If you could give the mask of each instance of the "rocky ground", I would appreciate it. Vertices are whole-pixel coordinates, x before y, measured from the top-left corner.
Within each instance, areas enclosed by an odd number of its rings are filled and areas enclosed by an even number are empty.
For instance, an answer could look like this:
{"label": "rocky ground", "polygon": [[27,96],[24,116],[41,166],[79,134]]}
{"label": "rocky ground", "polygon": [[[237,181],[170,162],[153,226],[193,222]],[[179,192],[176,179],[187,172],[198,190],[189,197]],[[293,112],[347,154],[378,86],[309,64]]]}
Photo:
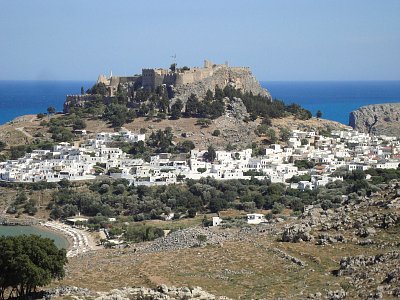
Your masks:
{"label": "rocky ground", "polygon": [[400,136],[400,103],[387,103],[385,104],[377,104],[364,106],[350,113],[350,126],[357,130],[361,132],[370,132],[376,134],[383,135],[396,136]]}
{"label": "rocky ground", "polygon": [[[198,286],[212,295],[202,296],[187,295],[186,299],[217,299],[222,296],[237,299],[392,299],[400,297],[400,182],[380,186],[380,191],[368,197],[358,197],[346,200],[340,208],[324,210],[318,207],[311,207],[299,217],[291,216],[273,218],[268,224],[256,226],[243,226],[224,228],[208,228],[196,227],[173,231],[167,236],[151,242],[132,245],[128,248],[103,250],[86,253],[70,259],[66,277],[60,284],[101,292],[92,297],[106,299],[182,299],[180,292],[198,291],[198,288],[172,288]],[[166,285],[171,294],[159,296],[160,285]],[[135,293],[148,292],[154,296],[134,298]]]}
{"label": "rocky ground", "polygon": [[193,299],[204,300],[209,299],[230,300],[226,297],[218,297],[209,293],[198,287],[178,287],[161,285],[156,288],[129,288],[115,289],[108,292],[93,292],[88,289],[71,286],[58,287],[47,291],[44,297],[46,299],[65,297],[71,296],[75,299],[86,299],[88,298],[98,300],[164,300]]}
{"label": "rocky ground", "polygon": [[381,185],[382,190],[370,196],[355,200],[347,200],[345,204],[337,209],[324,211],[320,208],[312,208],[302,215],[301,219],[294,224],[286,226],[282,234],[282,242],[305,242],[323,246],[328,245],[351,244],[365,247],[366,252],[373,249],[374,255],[351,255],[341,258],[337,270],[333,271],[333,275],[346,278],[353,290],[353,295],[363,299],[380,299],[391,296],[400,297],[400,241],[399,237],[400,231],[400,186],[398,182],[387,185]]}

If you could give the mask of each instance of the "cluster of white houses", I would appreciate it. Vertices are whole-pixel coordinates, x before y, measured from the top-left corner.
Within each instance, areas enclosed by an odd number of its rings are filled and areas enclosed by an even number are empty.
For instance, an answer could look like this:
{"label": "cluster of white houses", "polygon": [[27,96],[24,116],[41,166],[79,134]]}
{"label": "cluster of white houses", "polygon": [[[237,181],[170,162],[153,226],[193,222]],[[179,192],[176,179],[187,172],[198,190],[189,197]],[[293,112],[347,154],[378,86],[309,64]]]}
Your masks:
{"label": "cluster of white houses", "polygon": [[[173,155],[166,153],[158,154],[151,157],[150,162],[146,162],[142,159],[134,159],[118,148],[109,147],[111,141],[121,140],[133,143],[145,140],[145,134],[136,134],[126,130],[122,130],[118,133],[97,133],[95,138],[87,140],[79,145],[72,145],[68,143],[60,143],[51,150],[36,150],[17,160],[11,160],[0,163],[0,179],[4,181],[17,182],[36,182],[41,181],[56,182],[63,179],[74,180],[83,180],[94,179],[99,174],[109,173],[113,178],[124,178],[136,185],[157,185],[172,184],[184,179],[198,179],[209,176],[219,180],[236,179],[249,179],[254,175],[260,179],[266,178],[275,183],[285,183],[294,176],[311,174],[311,181],[302,181],[292,184],[292,188],[313,189],[319,186],[323,186],[332,181],[341,179],[330,175],[339,168],[344,168],[348,170],[366,170],[370,168],[398,168],[400,160],[400,140],[394,137],[380,136],[372,136],[351,130],[343,131],[333,131],[329,137],[310,132],[294,130],[285,147],[275,144],[264,150],[263,155],[256,157],[252,156],[252,149],[247,149],[240,151],[216,151],[216,159],[212,162],[206,161],[205,156],[206,150],[192,150],[189,159],[186,155]],[[300,170],[293,164],[297,160],[306,160],[316,162],[315,167],[305,170]]]}

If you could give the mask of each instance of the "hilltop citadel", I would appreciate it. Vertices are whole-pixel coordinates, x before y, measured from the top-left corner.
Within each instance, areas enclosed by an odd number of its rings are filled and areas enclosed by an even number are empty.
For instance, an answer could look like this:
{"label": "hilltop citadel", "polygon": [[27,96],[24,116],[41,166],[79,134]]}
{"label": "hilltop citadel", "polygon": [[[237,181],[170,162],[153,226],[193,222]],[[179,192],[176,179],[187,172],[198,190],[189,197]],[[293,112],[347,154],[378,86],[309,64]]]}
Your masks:
{"label": "hilltop citadel", "polygon": [[[125,76],[116,76],[111,73],[109,77],[102,75],[98,76],[97,84],[101,83],[105,85],[110,96],[114,96],[117,90],[119,84],[125,84],[139,86],[149,90],[153,90],[162,85],[171,86],[178,88],[188,85],[197,83],[211,78],[220,76],[221,78],[215,78],[213,79],[219,81],[221,88],[229,84],[233,84],[238,88],[242,89],[245,91],[253,89],[248,83],[248,80],[242,80],[245,77],[256,80],[253,76],[249,67],[230,67],[227,62],[224,64],[215,64],[208,60],[204,60],[204,67],[187,67],[177,68],[175,64],[171,65],[171,69],[155,68],[144,68],[141,75]],[[266,94],[265,90],[260,88],[259,93]]]}
{"label": "hilltop citadel", "polygon": [[[144,68],[140,74],[129,76],[116,76],[111,73],[110,76],[100,75],[97,80],[96,86],[103,86],[106,92],[103,94],[105,103],[110,103],[112,98],[116,96],[119,89],[125,92],[129,100],[133,99],[139,90],[154,91],[161,86],[165,87],[168,92],[168,97],[173,104],[179,98],[184,104],[190,95],[194,94],[201,99],[204,98],[208,90],[214,92],[216,86],[223,88],[227,86],[233,87],[242,91],[251,93],[254,95],[260,95],[272,99],[268,91],[264,89],[253,75],[249,67],[232,67],[227,64],[215,64],[208,60],[204,60],[204,67],[186,67],[178,68],[175,63],[171,65],[170,69],[158,68]],[[68,95],[64,105],[64,112],[69,112],[70,108],[75,106],[84,107],[86,103],[92,102],[96,99],[92,93],[81,95]]]}

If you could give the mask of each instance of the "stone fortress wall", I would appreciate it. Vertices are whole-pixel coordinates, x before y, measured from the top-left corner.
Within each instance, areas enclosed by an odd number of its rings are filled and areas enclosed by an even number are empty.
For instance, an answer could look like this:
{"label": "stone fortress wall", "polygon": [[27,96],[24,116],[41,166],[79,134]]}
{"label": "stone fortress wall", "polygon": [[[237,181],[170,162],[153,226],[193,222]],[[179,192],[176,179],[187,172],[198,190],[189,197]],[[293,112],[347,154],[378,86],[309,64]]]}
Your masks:
{"label": "stone fortress wall", "polygon": [[[230,67],[227,63],[223,64],[214,64],[208,60],[204,60],[204,67],[195,67],[186,69],[182,68],[177,68],[174,72],[168,69],[156,68],[144,68],[141,75],[124,77],[120,76],[114,76],[111,74],[108,78],[102,74],[98,78],[97,83],[103,83],[110,91],[110,96],[113,96],[119,84],[124,84],[137,81],[137,80],[141,79],[141,85],[143,88],[153,90],[161,85],[172,85],[177,88],[187,85],[196,84],[202,81],[206,81],[214,76],[223,76],[223,80],[215,80],[218,85],[223,88],[223,87],[230,82],[237,85],[237,87],[246,90],[249,85],[243,78],[248,76],[255,79],[252,75],[249,67]],[[260,88],[259,92],[263,93]]]}
{"label": "stone fortress wall", "polygon": [[216,65],[206,60],[204,64],[204,68],[194,68],[181,74],[178,74],[177,83],[175,87],[175,97],[180,99],[185,102],[192,92],[193,93],[200,97],[204,97],[208,89],[214,91],[216,84],[223,89],[227,84],[246,92],[251,92],[256,95],[260,94],[271,99],[269,92],[262,87],[258,81],[253,75],[249,67],[231,67],[226,64]]}
{"label": "stone fortress wall", "polygon": [[124,84],[134,83],[142,77],[140,75],[130,76],[113,76],[112,73],[108,79],[105,75],[99,75],[99,76],[96,83],[98,84],[101,83],[105,84],[106,87],[110,96],[114,96],[119,84],[125,85]]}
{"label": "stone fortress wall", "polygon": [[165,69],[142,69],[142,85],[144,88],[153,89],[162,84],[174,86],[176,96],[182,100],[185,101],[190,94],[194,93],[201,97],[203,97],[208,89],[213,90],[217,84],[222,88],[229,84],[245,91],[251,92],[255,94],[260,94],[264,96],[270,97],[269,93],[261,87],[259,83],[252,74],[249,67],[230,67],[227,63],[223,64],[215,64],[208,60],[204,60],[204,67],[195,67],[188,69],[178,68],[175,72]]}
{"label": "stone fortress wall", "polygon": [[[260,95],[268,97],[271,101],[271,97],[268,91],[264,89],[253,75],[249,67],[230,67],[227,63],[223,64],[215,64],[205,59],[203,67],[181,68],[177,68],[174,72],[168,69],[156,68],[144,68],[141,75],[127,76],[115,76],[110,74],[109,78],[102,74],[98,78],[97,83],[103,83],[106,87],[108,91],[107,98],[115,96],[120,83],[124,89],[129,89],[134,86],[141,87],[145,89],[154,90],[161,85],[173,86],[174,98],[170,101],[174,102],[177,98],[185,102],[192,93],[197,95],[199,98],[203,98],[208,90],[214,91],[217,84],[221,89],[228,85],[232,86],[246,92],[251,92],[256,95]],[[84,105],[84,101],[91,101],[91,95],[85,95],[81,96],[68,96],[64,110],[68,110],[68,107],[73,104],[80,106]]]}

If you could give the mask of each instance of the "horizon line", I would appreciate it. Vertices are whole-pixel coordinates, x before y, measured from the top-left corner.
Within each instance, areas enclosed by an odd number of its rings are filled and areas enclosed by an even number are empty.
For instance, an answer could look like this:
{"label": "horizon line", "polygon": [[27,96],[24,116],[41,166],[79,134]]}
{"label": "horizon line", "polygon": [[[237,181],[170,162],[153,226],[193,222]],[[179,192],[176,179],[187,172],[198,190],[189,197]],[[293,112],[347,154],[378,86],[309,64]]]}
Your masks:
{"label": "horizon line", "polygon": [[[263,79],[257,81],[262,82],[377,82],[400,81],[400,79],[344,79],[346,80],[338,79],[289,79],[269,80]],[[97,80],[98,79],[92,80],[94,79],[0,79],[0,81],[25,81],[48,82],[63,82],[67,81],[72,82],[78,82],[82,81],[91,82],[96,82]],[[116,76],[119,77],[125,77],[123,76]]]}

